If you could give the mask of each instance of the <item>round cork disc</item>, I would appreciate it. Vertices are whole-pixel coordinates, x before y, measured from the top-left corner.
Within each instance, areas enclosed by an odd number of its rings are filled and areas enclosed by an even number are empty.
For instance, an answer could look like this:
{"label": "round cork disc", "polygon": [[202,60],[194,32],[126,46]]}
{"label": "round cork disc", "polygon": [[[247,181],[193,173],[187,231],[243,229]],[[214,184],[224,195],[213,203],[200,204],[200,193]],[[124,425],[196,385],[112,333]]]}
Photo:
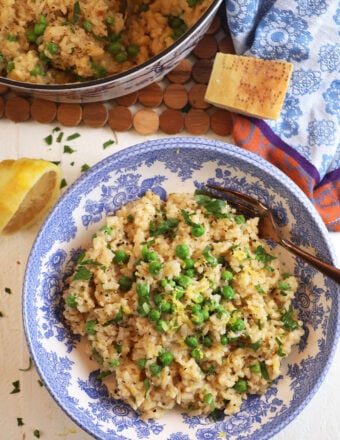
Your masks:
{"label": "round cork disc", "polygon": [[192,72],[191,73],[192,79],[198,83],[208,84],[210,78],[213,65],[213,64],[212,60],[207,60],[203,59],[201,60],[197,60],[194,64],[192,68]]}
{"label": "round cork disc", "polygon": [[159,125],[159,116],[154,110],[150,109],[141,109],[134,114],[133,121],[133,125],[135,129],[139,134],[144,135],[149,135],[154,133],[158,131]]}
{"label": "round cork disc", "polygon": [[173,109],[182,109],[187,104],[188,100],[188,94],[186,89],[184,85],[172,83],[167,86],[164,91],[164,103],[168,108]]}
{"label": "round cork disc", "polygon": [[216,54],[218,47],[216,39],[213,35],[205,35],[199,42],[195,48],[194,47],[193,53],[197,58],[202,59],[212,59]]}
{"label": "round cork disc", "polygon": [[41,99],[34,99],[31,105],[30,112],[31,110],[31,115],[34,120],[40,123],[50,123],[55,119],[57,112],[57,107],[55,103],[50,101],[46,101]]}
{"label": "round cork disc", "polygon": [[90,103],[88,104],[84,104],[83,109],[83,122],[88,126],[95,128],[103,127],[107,123],[108,117],[108,111],[105,105],[100,103]]}
{"label": "round cork disc", "polygon": [[194,135],[200,135],[205,134],[209,130],[210,124],[210,119],[208,114],[204,110],[198,109],[192,109],[186,114],[185,121],[185,127],[188,132]]}
{"label": "round cork disc", "polygon": [[75,126],[79,125],[82,120],[82,109],[81,105],[77,104],[65,103],[63,103],[58,106],[57,113],[57,118],[58,122],[64,126],[69,126],[67,127]]}
{"label": "round cork disc", "polygon": [[128,131],[132,126],[133,121],[133,117],[131,112],[129,108],[124,106],[116,106],[111,109],[108,114],[108,123],[110,127],[113,131]]}
{"label": "round cork disc", "polygon": [[228,110],[218,109],[211,115],[210,120],[210,126],[212,131],[218,135],[222,136],[226,136],[230,134],[232,129],[232,118],[230,113]]}
{"label": "round cork disc", "polygon": [[0,94],[3,94],[7,92],[8,91],[8,87],[2,84],[0,84]]}
{"label": "round cork disc", "polygon": [[210,26],[206,32],[207,35],[212,35],[218,32],[221,26],[221,18],[219,15],[215,15],[215,16]]}
{"label": "round cork disc", "polygon": [[164,133],[169,134],[176,134],[183,130],[184,126],[184,118],[183,114],[178,110],[170,109],[166,109],[160,114],[159,119],[160,128]]}
{"label": "round cork disc", "polygon": [[192,64],[189,60],[185,59],[184,59],[171,71],[167,74],[167,78],[170,82],[178,84],[184,84],[190,80],[191,76]]}
{"label": "round cork disc", "polygon": [[127,107],[136,104],[138,97],[138,92],[136,91],[127,95],[115,98],[115,101],[117,105],[121,106],[125,106]]}
{"label": "round cork disc", "polygon": [[5,103],[3,97],[0,96],[0,117],[1,119],[4,113]]}
{"label": "round cork disc", "polygon": [[138,99],[140,103],[146,107],[157,107],[162,103],[163,99],[163,91],[161,87],[156,83],[154,83],[140,90],[138,94]]}
{"label": "round cork disc", "polygon": [[226,35],[228,36],[224,36],[221,40],[218,41],[218,51],[226,54],[235,54],[235,50],[234,48],[233,41],[230,35]]}
{"label": "round cork disc", "polygon": [[5,116],[9,119],[15,122],[24,122],[29,118],[30,114],[30,105],[28,100],[18,96],[14,96],[7,99],[5,106]]}
{"label": "round cork disc", "polygon": [[207,87],[207,85],[203,84],[194,84],[190,89],[188,95],[188,100],[192,107],[199,109],[206,109],[210,107],[209,103],[204,100]]}

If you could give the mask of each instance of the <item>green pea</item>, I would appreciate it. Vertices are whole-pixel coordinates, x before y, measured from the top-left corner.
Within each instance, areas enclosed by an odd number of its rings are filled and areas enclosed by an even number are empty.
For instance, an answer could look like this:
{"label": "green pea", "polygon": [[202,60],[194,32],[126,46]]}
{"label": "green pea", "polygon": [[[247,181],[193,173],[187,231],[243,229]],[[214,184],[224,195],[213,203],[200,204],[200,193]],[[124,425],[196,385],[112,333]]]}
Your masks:
{"label": "green pea", "polygon": [[159,259],[157,253],[153,251],[149,250],[149,249],[145,244],[142,249],[142,256],[143,260],[147,262],[156,261]]}
{"label": "green pea", "polygon": [[52,42],[48,42],[46,45],[46,49],[49,53],[53,54],[57,54],[59,51],[59,47],[57,43]]}
{"label": "green pea", "polygon": [[77,301],[76,294],[72,294],[74,295],[69,295],[66,299],[66,303],[69,307],[74,308],[78,307],[77,306]]}
{"label": "green pea", "polygon": [[225,281],[231,281],[233,278],[234,277],[232,272],[228,270],[224,270],[221,274],[221,279]]}
{"label": "green pea", "polygon": [[85,325],[85,330],[88,335],[95,335],[96,333],[95,327],[96,323],[96,321],[92,320],[88,320]]}
{"label": "green pea", "polygon": [[235,296],[235,292],[231,285],[225,285],[227,286],[223,286],[221,293],[223,298],[227,300],[230,300],[234,298]]}
{"label": "green pea", "polygon": [[234,387],[235,391],[239,392],[237,393],[242,393],[246,391],[248,387],[247,381],[244,379],[240,379],[235,383]]}
{"label": "green pea", "polygon": [[202,311],[197,311],[191,315],[191,319],[194,325],[199,326],[203,324],[205,320],[205,317]]}
{"label": "green pea", "polygon": [[196,348],[198,345],[198,338],[194,336],[188,336],[185,339],[186,346],[187,345],[191,348]]}
{"label": "green pea", "polygon": [[34,26],[34,33],[38,36],[43,34],[46,28],[47,22],[46,18],[42,15],[39,16],[39,21]]}
{"label": "green pea", "polygon": [[33,28],[30,29],[29,28],[26,34],[26,36],[27,40],[31,43],[34,43],[35,42],[37,38],[37,34],[35,32]]}
{"label": "green pea", "polygon": [[192,234],[196,237],[200,237],[204,235],[205,231],[205,229],[203,225],[195,224],[191,229]]}
{"label": "green pea", "polygon": [[188,276],[183,274],[180,274],[177,279],[177,283],[181,286],[185,288],[189,287],[192,283],[192,281],[191,277]]}
{"label": "green pea", "polygon": [[228,341],[228,338],[226,334],[224,335],[222,335],[220,341],[222,345],[227,345]]}
{"label": "green pea", "polygon": [[145,358],[140,358],[139,360],[138,358],[137,364],[140,369],[144,369],[146,365],[147,359]]}
{"label": "green pea", "polygon": [[151,364],[149,368],[152,375],[153,376],[157,376],[158,378],[160,374],[162,369],[162,366],[159,365],[155,363]]}
{"label": "green pea", "polygon": [[195,264],[195,261],[191,258],[185,258],[184,261],[184,269],[193,269]]}
{"label": "green pea", "polygon": [[243,319],[239,318],[238,317],[231,325],[231,329],[236,332],[241,331],[245,328],[245,323]]}
{"label": "green pea", "polygon": [[126,264],[129,260],[129,255],[125,252],[127,251],[122,250],[118,250],[114,252],[113,262],[117,264]]}
{"label": "green pea", "polygon": [[149,285],[145,283],[137,283],[136,288],[137,295],[141,298],[148,298],[149,296]]}
{"label": "green pea", "polygon": [[116,55],[122,50],[122,46],[120,42],[119,41],[115,41],[108,45],[108,50],[112,55]]}
{"label": "green pea", "polygon": [[203,337],[203,345],[207,347],[208,347],[212,346],[213,342],[210,336],[207,335]]}
{"label": "green pea", "polygon": [[167,366],[171,364],[173,362],[174,358],[173,354],[171,352],[167,351],[162,351],[159,355],[160,362],[161,362],[163,366]]}
{"label": "green pea", "polygon": [[162,263],[158,261],[151,261],[149,267],[149,272],[151,275],[158,276],[160,274],[162,267]]}
{"label": "green pea", "polygon": [[195,270],[193,269],[188,269],[185,271],[185,275],[191,278],[195,278],[196,274]]}
{"label": "green pea", "polygon": [[133,281],[130,277],[126,276],[122,276],[118,279],[118,283],[121,290],[125,292],[129,291],[133,283]]}
{"label": "green pea", "polygon": [[184,295],[184,288],[181,286],[176,286],[174,289],[175,298],[178,300],[182,298]]}
{"label": "green pea", "polygon": [[161,303],[163,300],[163,295],[159,293],[157,294],[155,294],[153,298],[153,300],[156,306],[157,305],[161,304]]}
{"label": "green pea", "polygon": [[159,307],[158,305],[160,311],[163,312],[170,312],[172,309],[172,304],[170,302],[163,300],[159,305]]}
{"label": "green pea", "polygon": [[93,29],[93,25],[91,21],[89,20],[84,20],[83,24],[83,28],[88,32],[91,32]]}
{"label": "green pea", "polygon": [[190,249],[188,245],[186,244],[180,244],[178,245],[177,245],[175,250],[176,256],[184,260],[190,256]]}
{"label": "green pea", "polygon": [[156,325],[156,329],[161,332],[163,332],[167,331],[169,327],[167,322],[164,320],[161,319],[157,321]]}
{"label": "green pea", "polygon": [[161,315],[160,311],[156,309],[151,309],[148,315],[148,316],[151,321],[157,321],[159,320]]}
{"label": "green pea", "polygon": [[202,360],[204,356],[204,354],[202,350],[203,349],[198,348],[194,348],[191,352],[192,353],[190,353],[193,358],[197,361]]}
{"label": "green pea", "polygon": [[122,50],[123,51],[118,52],[115,56],[115,60],[119,63],[121,63],[125,62],[128,58],[127,52]]}
{"label": "green pea", "polygon": [[130,44],[132,45],[127,46],[126,51],[128,55],[129,58],[133,58],[134,57],[138,54],[140,50],[139,46],[135,44]]}

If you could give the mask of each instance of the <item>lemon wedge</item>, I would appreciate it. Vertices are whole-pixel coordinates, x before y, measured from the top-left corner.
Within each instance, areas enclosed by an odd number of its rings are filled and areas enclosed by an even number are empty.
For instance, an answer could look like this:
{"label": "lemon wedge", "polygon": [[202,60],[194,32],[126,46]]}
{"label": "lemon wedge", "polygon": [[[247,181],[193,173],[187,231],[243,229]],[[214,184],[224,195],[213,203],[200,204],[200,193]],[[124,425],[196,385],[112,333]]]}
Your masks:
{"label": "lemon wedge", "polygon": [[61,179],[61,171],[59,167],[51,162],[41,159],[21,158],[16,160],[5,160],[0,163],[0,234],[8,234],[13,233],[21,229],[29,227],[46,215],[59,195]]}

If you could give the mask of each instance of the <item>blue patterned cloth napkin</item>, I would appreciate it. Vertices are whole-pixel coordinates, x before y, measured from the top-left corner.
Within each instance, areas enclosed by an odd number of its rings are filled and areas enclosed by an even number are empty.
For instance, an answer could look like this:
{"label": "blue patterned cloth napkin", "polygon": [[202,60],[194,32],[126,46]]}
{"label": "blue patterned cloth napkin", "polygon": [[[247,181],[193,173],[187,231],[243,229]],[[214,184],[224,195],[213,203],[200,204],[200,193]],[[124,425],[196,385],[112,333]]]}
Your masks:
{"label": "blue patterned cloth napkin", "polygon": [[337,189],[334,193],[337,198],[334,202],[340,205],[339,182],[340,178],[340,0],[226,0],[227,20],[237,54],[266,59],[284,60],[293,63],[294,67],[291,80],[281,114],[279,119],[274,121],[268,120],[262,121],[285,144],[294,149],[304,162],[308,162],[317,186],[325,180],[333,180]]}

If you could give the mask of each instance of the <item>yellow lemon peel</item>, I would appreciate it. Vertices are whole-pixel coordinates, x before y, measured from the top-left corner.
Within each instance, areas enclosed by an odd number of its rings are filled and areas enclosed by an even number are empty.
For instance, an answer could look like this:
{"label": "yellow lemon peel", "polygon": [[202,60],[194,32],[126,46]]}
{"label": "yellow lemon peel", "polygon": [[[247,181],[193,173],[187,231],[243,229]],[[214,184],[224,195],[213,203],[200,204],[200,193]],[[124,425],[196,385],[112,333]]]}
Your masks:
{"label": "yellow lemon peel", "polygon": [[61,179],[61,171],[60,167],[53,163],[42,159],[22,158],[15,160],[5,160],[0,163],[0,234],[9,234],[31,226],[46,215],[56,200],[59,195]]}

